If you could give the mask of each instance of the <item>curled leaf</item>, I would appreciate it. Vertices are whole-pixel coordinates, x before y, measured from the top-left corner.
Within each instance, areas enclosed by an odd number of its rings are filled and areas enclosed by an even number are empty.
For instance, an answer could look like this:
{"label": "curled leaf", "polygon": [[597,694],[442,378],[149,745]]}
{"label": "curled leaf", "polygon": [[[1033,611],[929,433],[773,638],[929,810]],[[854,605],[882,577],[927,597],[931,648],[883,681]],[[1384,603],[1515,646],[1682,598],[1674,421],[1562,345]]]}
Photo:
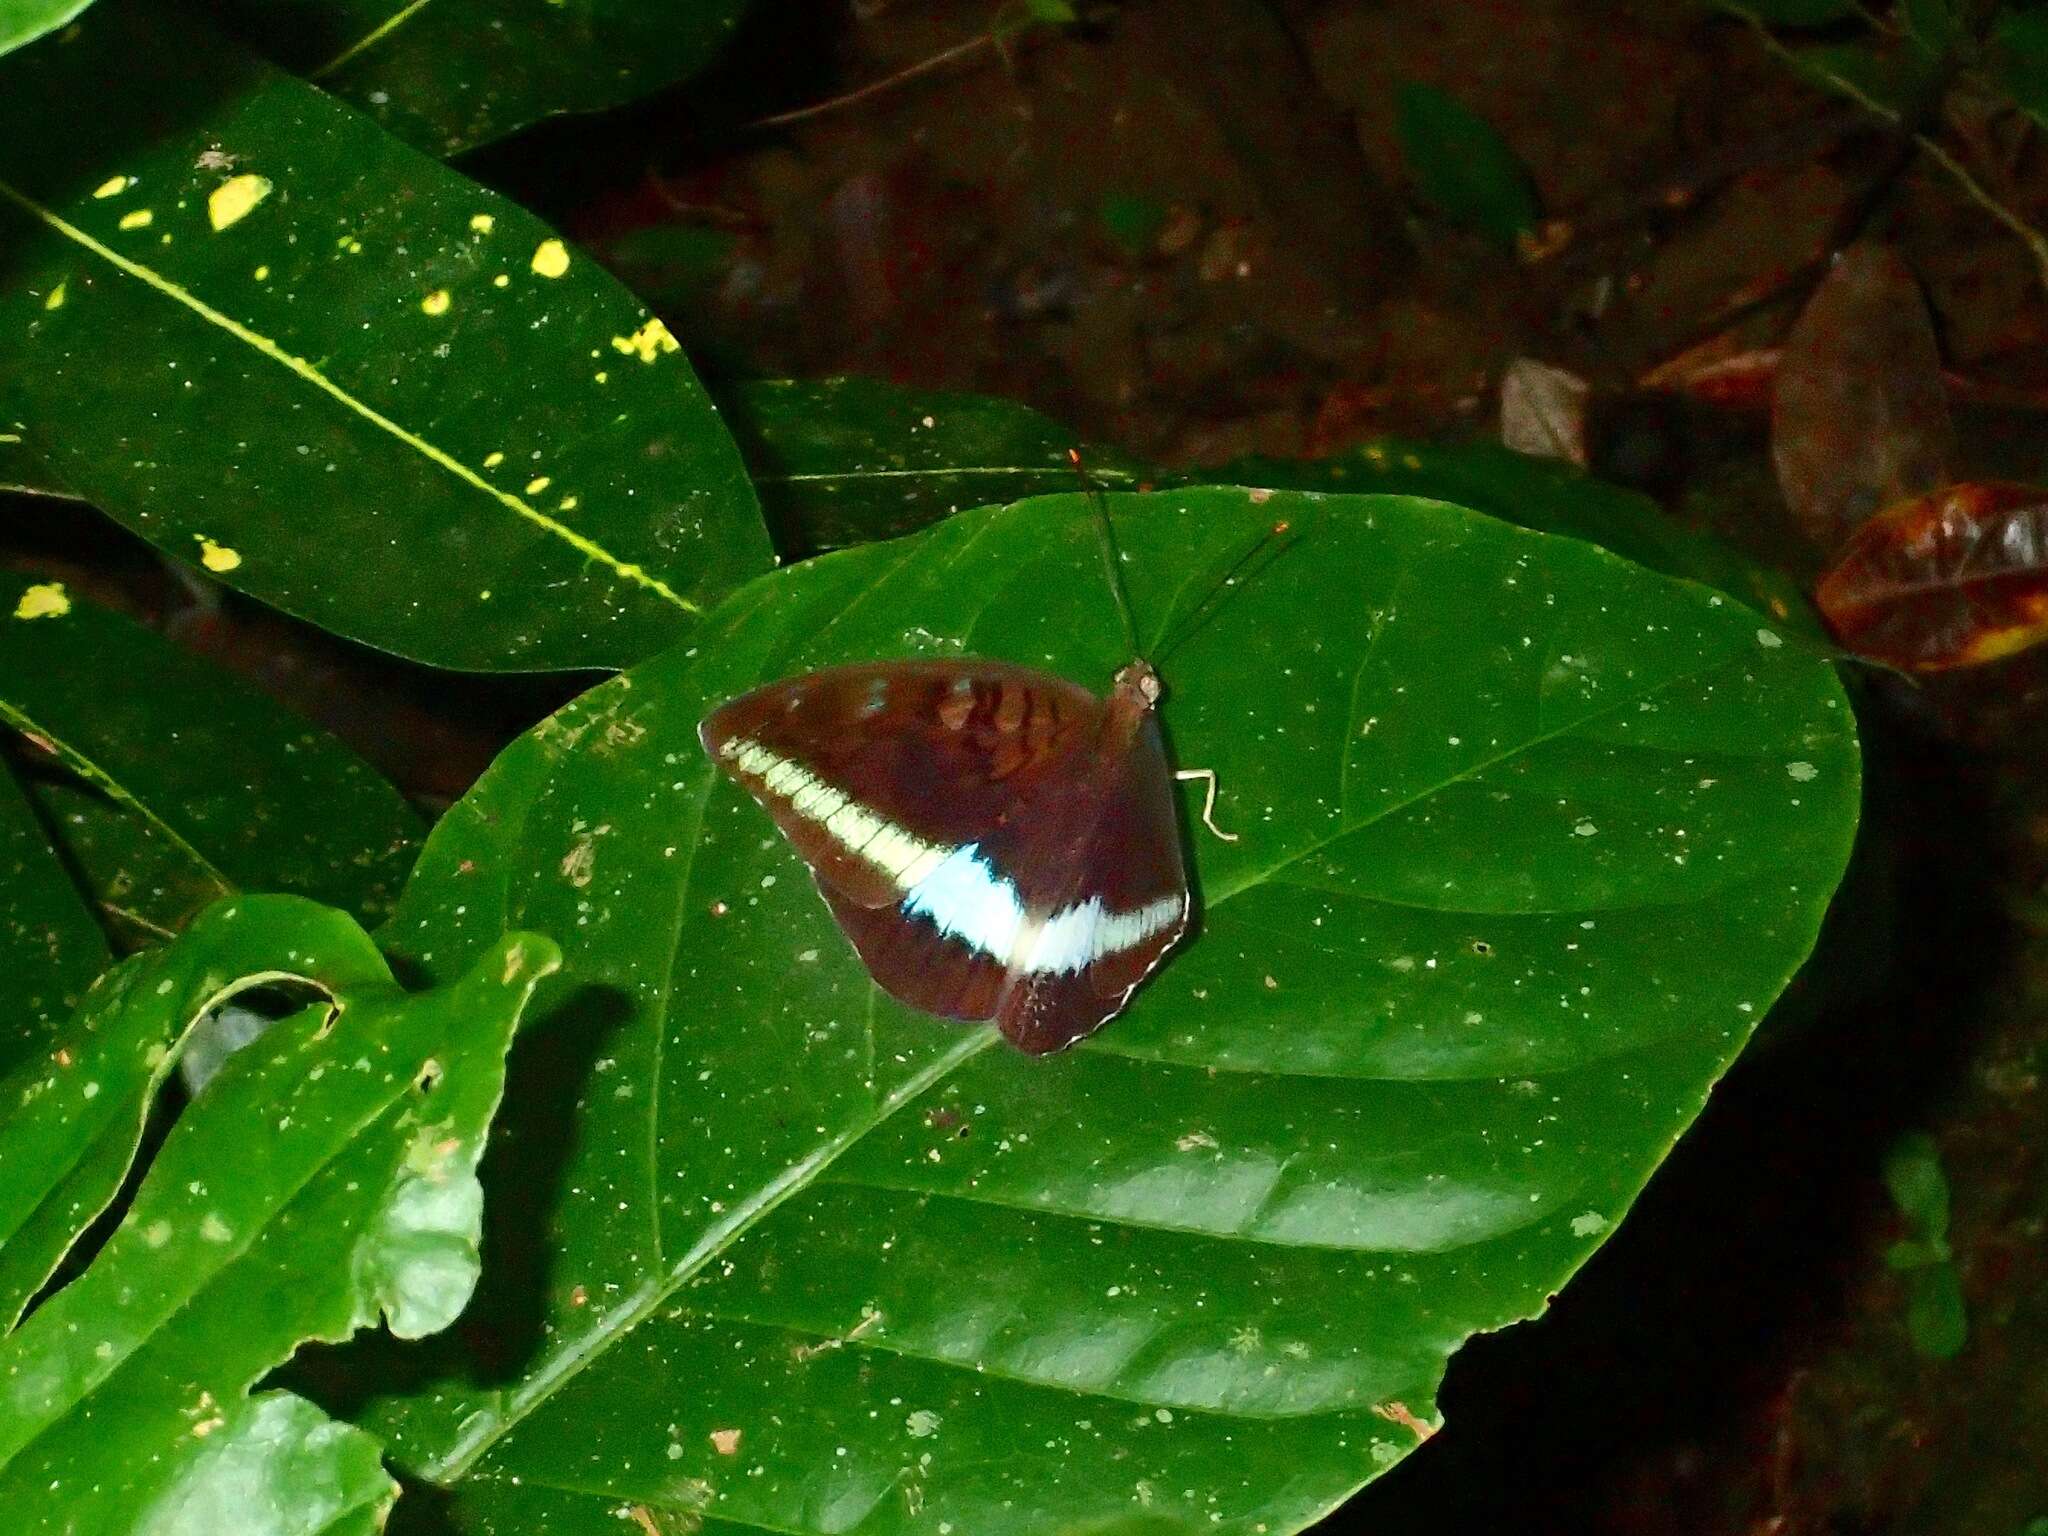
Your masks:
{"label": "curled leaf", "polygon": [[2028,485],[1988,482],[1957,485],[1895,506],[1861,527],[1816,587],[1816,602],[1841,643],[1858,654],[1908,670],[1931,672],[1983,664],[2012,654],[2048,638],[2048,491]]}

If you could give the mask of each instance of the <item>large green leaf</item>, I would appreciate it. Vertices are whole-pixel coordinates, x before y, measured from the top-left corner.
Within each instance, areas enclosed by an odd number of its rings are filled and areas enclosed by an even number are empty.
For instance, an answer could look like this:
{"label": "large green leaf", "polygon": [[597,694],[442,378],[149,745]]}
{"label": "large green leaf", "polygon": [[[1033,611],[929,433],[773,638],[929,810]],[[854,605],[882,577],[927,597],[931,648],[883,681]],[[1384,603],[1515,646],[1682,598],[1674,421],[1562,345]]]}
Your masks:
{"label": "large green leaf", "polygon": [[651,6],[630,0],[551,0],[548,4],[515,6],[492,0],[229,0],[237,25],[280,61],[365,111],[386,129],[431,154],[446,156],[480,145],[547,116],[607,108],[693,74],[709,63],[734,30],[748,0],[695,0],[681,6]]}
{"label": "large green leaf", "polygon": [[338,1340],[381,1318],[402,1338],[442,1329],[464,1304],[477,1276],[481,1196],[474,1169],[501,1092],[504,1054],[525,1000],[557,959],[547,940],[513,934],[488,947],[467,977],[428,994],[408,995],[395,985],[365,937],[342,915],[289,896],[223,902],[173,946],[127,962],[96,985],[60,1052],[21,1065],[0,1087],[12,1113],[0,1131],[8,1187],[0,1200],[0,1262],[94,1215],[112,1187],[79,1200],[80,1170],[104,1170],[103,1148],[133,1146],[138,1114],[191,1023],[238,989],[293,976],[327,995],[238,1054],[178,1120],[105,1248],[0,1343],[0,1504],[22,1532],[280,1532],[369,1529],[394,1492],[369,1438],[282,1394],[250,1399],[248,1389],[306,1339]]}
{"label": "large green leaf", "polygon": [[73,19],[84,10],[91,0],[0,0],[0,55],[4,55],[52,31]]}
{"label": "large green leaf", "polygon": [[[857,376],[819,380],[764,380],[736,383],[722,391],[722,404],[748,465],[777,545],[787,559],[906,534],[965,508],[1077,488],[1071,452],[1080,446],[1078,437],[1055,421],[1011,400],[962,393],[910,390]],[[1084,462],[1089,476],[1113,488],[1131,488],[1143,477],[1141,471],[1111,451],[1089,449]]]}
{"label": "large green leaf", "polygon": [[0,763],[0,1011],[0,1074],[8,1070],[70,1016],[83,992],[109,961],[106,940],[52,849],[42,823],[5,765]]}
{"label": "large green leaf", "polygon": [[87,17],[76,40],[49,39],[0,66],[0,419],[18,419],[54,477],[169,552],[268,602],[334,631],[433,664],[487,670],[627,665],[688,631],[701,607],[768,564],[767,542],[736,450],[674,341],[622,288],[517,207],[406,148],[334,100],[135,0],[113,0]]}
{"label": "large green leaf", "polygon": [[1220,773],[1219,820],[1240,842],[1192,836],[1201,927],[1110,1028],[1068,1056],[1029,1060],[976,1029],[905,1012],[874,991],[781,837],[703,758],[694,729],[709,707],[765,679],[856,657],[978,654],[1040,664],[1100,687],[1125,657],[1088,512],[1075,494],[960,515],[913,539],[822,556],[739,593],[696,640],[592,691],[521,740],[439,824],[381,941],[430,974],[461,967],[509,921],[566,934],[567,971],[544,997],[514,1118],[528,1130],[494,1174],[532,1213],[518,1282],[483,1298],[473,1347],[365,1415],[417,1472],[451,1486],[445,1513],[466,1532],[616,1532],[621,1511],[728,1532],[1156,1530],[1278,1532],[1300,1528],[1407,1451],[1431,1423],[1444,1360],[1469,1334],[1536,1314],[1620,1217],[1808,950],[1852,838],[1859,774],[1852,719],[1830,668],[1725,596],[1438,502],[1215,489],[1112,498],[1143,635],[1190,611],[1205,577],[1277,518],[1301,539],[1165,659],[1164,721],[1179,761]]}
{"label": "large green leaf", "polygon": [[219,669],[190,656],[140,624],[71,595],[62,584],[0,573],[0,717],[78,776],[90,795],[58,790],[51,804],[53,830],[70,851],[95,900],[109,915],[171,929],[196,908],[184,904],[240,888],[290,890],[376,917],[386,912],[415,852],[422,822],[393,788],[340,742]]}

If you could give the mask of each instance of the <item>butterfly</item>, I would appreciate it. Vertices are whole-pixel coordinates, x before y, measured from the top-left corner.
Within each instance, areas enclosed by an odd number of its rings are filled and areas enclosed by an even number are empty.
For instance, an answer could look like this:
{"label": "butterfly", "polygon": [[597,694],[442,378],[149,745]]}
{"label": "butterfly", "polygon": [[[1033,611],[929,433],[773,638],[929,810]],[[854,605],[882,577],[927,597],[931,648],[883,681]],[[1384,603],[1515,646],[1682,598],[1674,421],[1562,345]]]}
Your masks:
{"label": "butterfly", "polygon": [[[805,860],[829,909],[877,984],[899,1002],[945,1018],[994,1021],[1007,1040],[1034,1056],[1065,1048],[1113,1018],[1187,930],[1191,906],[1174,786],[1177,777],[1208,779],[1204,821],[1212,828],[1214,772],[1170,769],[1155,716],[1163,685],[1150,663],[1135,659],[1116,674],[1106,698],[1046,671],[994,659],[885,660],[830,667],[769,684],[716,708],[699,726],[703,746],[716,765],[758,801]],[[1132,632],[1111,543],[1106,546],[1111,583]],[[1104,535],[1112,540],[1106,508],[1098,508]]]}

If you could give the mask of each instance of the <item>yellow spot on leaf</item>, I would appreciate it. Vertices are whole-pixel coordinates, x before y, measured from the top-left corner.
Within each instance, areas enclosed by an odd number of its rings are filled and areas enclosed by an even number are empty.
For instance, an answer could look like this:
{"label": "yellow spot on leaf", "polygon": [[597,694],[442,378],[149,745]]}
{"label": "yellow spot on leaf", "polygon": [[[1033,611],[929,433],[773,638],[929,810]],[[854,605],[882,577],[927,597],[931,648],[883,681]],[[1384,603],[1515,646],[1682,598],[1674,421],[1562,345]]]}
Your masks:
{"label": "yellow spot on leaf", "polygon": [[449,310],[451,302],[449,293],[445,289],[435,291],[427,295],[421,300],[420,307],[424,313],[430,316],[438,316],[444,314]]}
{"label": "yellow spot on leaf", "polygon": [[274,184],[268,179],[256,174],[243,174],[232,177],[214,189],[208,197],[208,213],[211,226],[217,232],[225,230],[246,216],[271,193]]}
{"label": "yellow spot on leaf", "polygon": [[525,495],[534,496],[539,494],[545,490],[551,482],[550,477],[542,476],[533,479],[525,486]]}
{"label": "yellow spot on leaf", "polygon": [[64,305],[67,295],[67,282],[60,281],[45,299],[44,308],[49,311],[57,310]]}
{"label": "yellow spot on leaf", "polygon": [[540,244],[535,251],[531,263],[532,272],[546,278],[558,278],[565,274],[569,266],[569,255],[563,243],[557,239],[550,239]]}
{"label": "yellow spot on leaf", "polygon": [[559,510],[566,512],[574,510],[579,504],[579,498],[572,494],[563,498],[559,504]]}
{"label": "yellow spot on leaf", "polygon": [[493,451],[483,461],[485,468],[494,468],[503,463],[505,455],[500,451]]}
{"label": "yellow spot on leaf", "polygon": [[260,282],[267,280],[270,274],[270,268],[266,265],[260,265],[254,271],[253,276],[255,280]]}
{"label": "yellow spot on leaf", "polygon": [[479,592],[479,599],[483,601],[487,601],[491,599],[492,593],[490,589],[484,589]]}
{"label": "yellow spot on leaf", "polygon": [[194,535],[200,546],[202,564],[210,571],[222,573],[234,570],[244,562],[240,553],[231,547],[222,545],[203,535]]}
{"label": "yellow spot on leaf", "polygon": [[475,232],[485,234],[490,233],[494,227],[494,216],[487,213],[478,213],[469,220],[469,227]]}
{"label": "yellow spot on leaf", "polygon": [[596,383],[603,384],[608,381],[608,372],[600,370],[593,376]]}
{"label": "yellow spot on leaf", "polygon": [[118,195],[133,184],[132,178],[124,175],[116,175],[109,178],[97,187],[92,194],[94,198],[103,200]]}
{"label": "yellow spot on leaf", "polygon": [[499,273],[493,280],[494,286],[501,288],[509,286],[510,280],[509,275],[504,273]]}
{"label": "yellow spot on leaf", "polygon": [[14,611],[15,619],[29,620],[65,616],[70,610],[71,602],[62,583],[52,582],[32,585],[24,591]]}
{"label": "yellow spot on leaf", "polygon": [[679,344],[659,317],[651,318],[637,331],[630,336],[616,336],[611,339],[613,348],[624,355],[637,356],[644,363],[652,363],[658,355],[679,350]]}
{"label": "yellow spot on leaf", "polygon": [[123,216],[119,221],[118,227],[123,230],[132,230],[145,227],[153,222],[153,212],[148,208],[134,210]]}

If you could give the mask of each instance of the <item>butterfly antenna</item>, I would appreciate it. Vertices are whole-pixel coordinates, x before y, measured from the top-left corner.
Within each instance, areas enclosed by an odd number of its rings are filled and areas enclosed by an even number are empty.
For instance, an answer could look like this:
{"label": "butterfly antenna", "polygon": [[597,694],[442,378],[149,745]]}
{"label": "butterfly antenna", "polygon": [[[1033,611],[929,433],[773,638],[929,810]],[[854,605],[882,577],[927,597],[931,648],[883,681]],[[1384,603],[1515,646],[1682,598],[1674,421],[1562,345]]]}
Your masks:
{"label": "butterfly antenna", "polygon": [[1210,585],[1185,622],[1164,635],[1153,663],[1162,666],[1166,658],[1209,624],[1244,585],[1264,574],[1301,540],[1289,523],[1281,520],[1256,536],[1243,550],[1236,554]]}
{"label": "butterfly antenna", "polygon": [[1068,456],[1095,515],[1107,580],[1125,630],[1129,657],[1135,659],[1141,654],[1134,616],[1122,575],[1120,550],[1116,540],[1105,493],[1084,468],[1079,450],[1069,448]]}

